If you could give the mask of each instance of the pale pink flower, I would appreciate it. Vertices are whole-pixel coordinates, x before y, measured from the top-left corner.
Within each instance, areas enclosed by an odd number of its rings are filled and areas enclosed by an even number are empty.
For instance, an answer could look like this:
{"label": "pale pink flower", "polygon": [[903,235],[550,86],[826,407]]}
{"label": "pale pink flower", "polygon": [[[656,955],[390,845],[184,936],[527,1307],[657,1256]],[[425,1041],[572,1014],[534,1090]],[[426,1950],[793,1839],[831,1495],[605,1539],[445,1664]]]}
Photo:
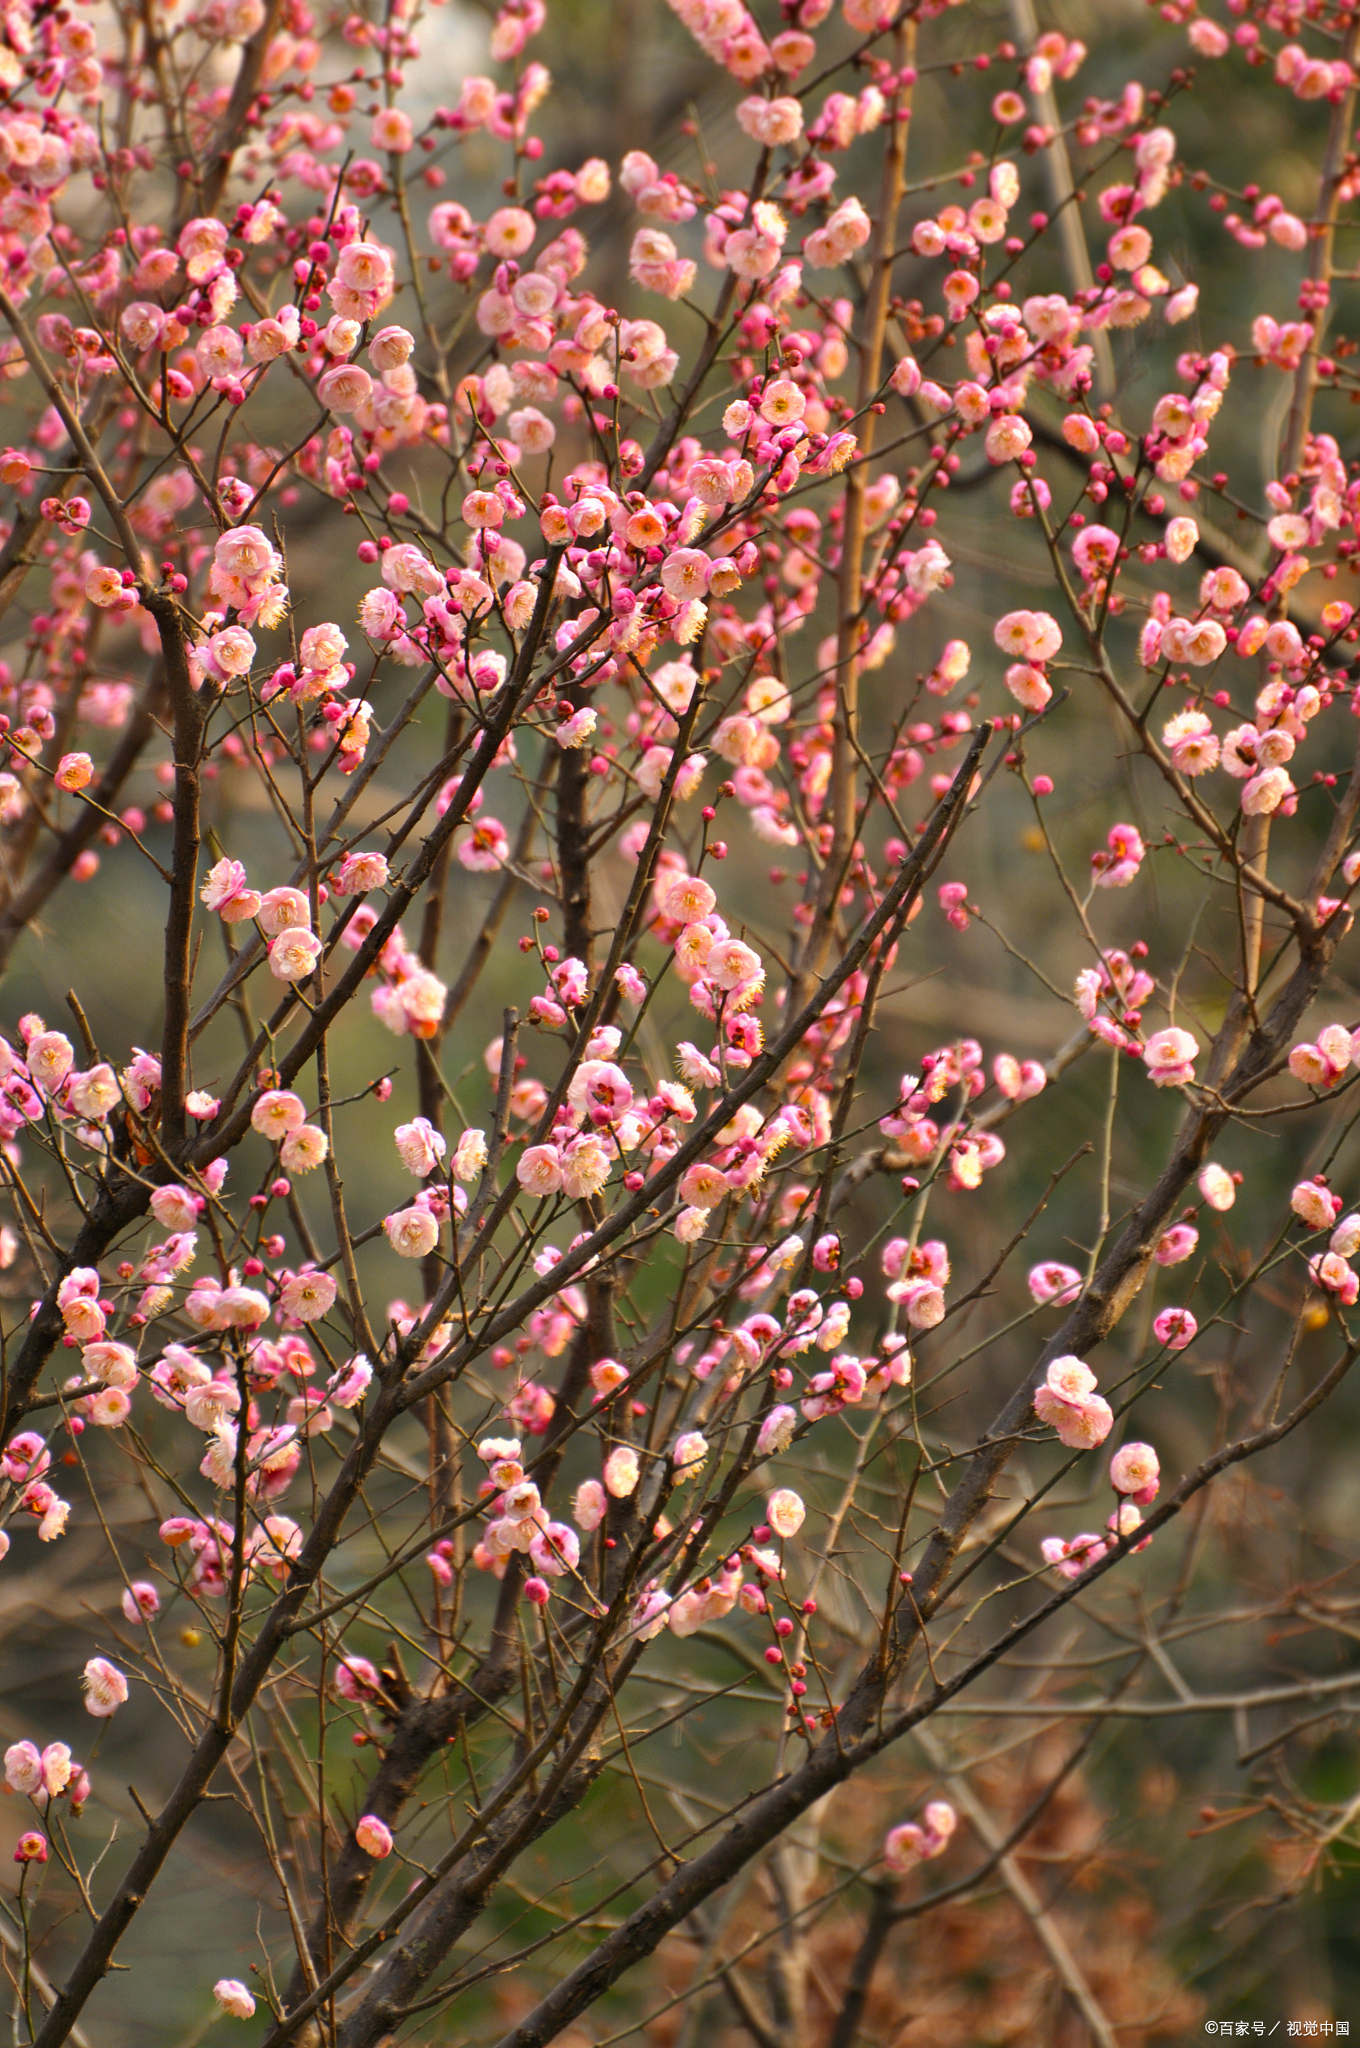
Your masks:
{"label": "pale pink flower", "polygon": [[703,1162],[696,1162],[686,1169],[681,1179],[679,1192],[682,1202],[706,1211],[716,1206],[729,1191],[725,1173],[714,1165]]}
{"label": "pale pink flower", "polygon": [[1111,1460],[1110,1479],[1114,1489],[1122,1494],[1142,1497],[1145,1503],[1152,1498],[1157,1489],[1160,1477],[1159,1462],[1156,1451],[1150,1445],[1140,1442],[1129,1442],[1120,1447]]}
{"label": "pale pink flower", "polygon": [[258,1290],[233,1284],[222,1290],[217,1297],[214,1326],[221,1328],[257,1328],[269,1319],[270,1307],[267,1297]]}
{"label": "pale pink flower", "polygon": [[131,1402],[129,1396],[123,1389],[109,1386],[105,1388],[82,1404],[88,1420],[98,1427],[119,1427],[126,1422],[131,1412]]}
{"label": "pale pink flower", "polygon": [[110,1718],[128,1698],[128,1681],[122,1672],[104,1657],[94,1657],[87,1662],[84,1668],[82,1683],[86,1696],[85,1703],[87,1712],[95,1718]]}
{"label": "pale pink flower", "polygon": [[304,1323],[318,1320],[326,1315],[334,1303],[338,1292],[337,1282],[330,1274],[311,1269],[305,1269],[285,1280],[280,1290],[280,1307],[284,1315]]}
{"label": "pale pink flower", "polygon": [[1292,1047],[1288,1056],[1289,1071],[1306,1085],[1316,1088],[1330,1088],[1340,1077],[1340,1070],[1335,1068],[1318,1045],[1311,1043],[1300,1043]]}
{"label": "pale pink flower", "polygon": [[1064,418],[1061,429],[1064,440],[1079,452],[1085,454],[1094,454],[1100,446],[1100,436],[1095,422],[1087,415],[1073,412]]}
{"label": "pale pink flower", "polygon": [[100,1063],[83,1073],[72,1072],[68,1079],[66,1099],[71,1108],[93,1121],[103,1121],[122,1098],[112,1067],[107,1063]]}
{"label": "pale pink flower", "polygon": [[312,973],[323,950],[322,941],[308,929],[296,927],[280,931],[269,946],[268,961],[271,974],[280,981],[295,982],[305,978]]}
{"label": "pale pink flower", "polygon": [[802,1526],[806,1516],[805,1504],[799,1495],[791,1489],[779,1488],[769,1495],[766,1502],[766,1521],[780,1538],[789,1539],[796,1535]]}
{"label": "pale pink flower", "polygon": [[1279,766],[1265,769],[1250,778],[1242,787],[1241,808],[1246,815],[1268,815],[1274,812],[1286,798],[1293,794],[1294,786],[1286,770]]}
{"label": "pale pink flower", "polygon": [[1187,32],[1192,47],[1198,55],[1212,59],[1224,57],[1232,47],[1229,36],[1217,23],[1205,17],[1198,17],[1190,22]]}
{"label": "pale pink flower", "polygon": [[370,138],[374,148],[383,152],[404,153],[412,147],[414,136],[413,126],[409,116],[395,107],[384,107],[379,110],[372,123]]}
{"label": "pale pink flower", "polygon": [[532,215],[520,207],[508,206],[495,210],[488,219],[483,232],[487,246],[497,257],[520,257],[531,247],[537,231]]}
{"label": "pale pink flower", "polygon": [[98,1341],[84,1346],[81,1356],[81,1370],[87,1378],[99,1379],[109,1386],[125,1389],[135,1386],[138,1376],[136,1356],[128,1345],[112,1341]]}
{"label": "pale pink flower", "polygon": [[737,122],[750,137],[767,148],[792,143],[802,133],[803,115],[800,101],[791,97],[765,98],[752,96],[739,103],[736,109]]}
{"label": "pale pink flower", "polygon": [[1086,1363],[1073,1355],[1067,1354],[1054,1359],[1047,1369],[1045,1386],[1055,1397],[1070,1402],[1076,1402],[1084,1399],[1093,1392],[1097,1384],[1095,1375]]}
{"label": "pale pink flower", "polygon": [[1316,1286],[1337,1296],[1344,1306],[1353,1304],[1360,1289],[1360,1279],[1345,1259],[1332,1249],[1309,1261],[1310,1276]]}
{"label": "pale pink flower", "polygon": [[780,1404],[772,1408],[762,1422],[756,1446],[758,1456],[765,1457],[784,1451],[792,1440],[797,1424],[797,1413],[791,1406]]}
{"label": "pale pink flower", "polygon": [[901,1305],[912,1329],[927,1330],[936,1327],[943,1319],[945,1312],[945,1298],[941,1286],[926,1278],[895,1282],[887,1291],[888,1297]]}
{"label": "pale pink flower", "polygon": [[1089,581],[1108,574],[1118,561],[1121,543],[1120,538],[1112,529],[1093,522],[1082,529],[1073,546],[1073,560],[1083,577]]}
{"label": "pale pink flower", "polygon": [[213,635],[202,651],[211,670],[219,678],[226,679],[247,674],[255,660],[256,644],[251,634],[240,626],[231,626]]}
{"label": "pale pink flower", "polygon": [[452,1173],[454,1178],[461,1182],[469,1182],[478,1177],[486,1167],[489,1154],[484,1131],[471,1127],[463,1133],[455,1150],[452,1162]]}
{"label": "pale pink flower", "polygon": [[574,1201],[598,1194],[607,1182],[614,1163],[613,1153],[601,1139],[591,1135],[572,1140],[559,1157],[563,1192]]}
{"label": "pale pink flower", "polygon": [[1180,1086],[1193,1079],[1193,1066],[1199,1050],[1197,1043],[1189,1032],[1173,1027],[1154,1034],[1146,1043],[1142,1056],[1150,1077],[1156,1086]]}
{"label": "pale pink flower", "polygon": [[576,1570],[580,1560],[580,1541],[576,1531],[564,1522],[550,1521],[538,1528],[531,1543],[529,1555],[538,1572],[548,1579],[565,1575]]}
{"label": "pale pink flower", "polygon": [[442,1019],[448,991],[445,985],[433,973],[423,969],[417,969],[403,977],[398,990],[400,1011],[410,1035],[422,1039],[433,1037]]}
{"label": "pale pink flower", "polygon": [[1063,1444],[1070,1448],[1093,1448],[1104,1440],[1113,1424],[1113,1414],[1107,1402],[1093,1391],[1096,1385],[1095,1376],[1083,1361],[1071,1354],[1052,1360],[1048,1368],[1045,1381],[1034,1397],[1035,1413],[1039,1420],[1052,1426]]}
{"label": "pale pink flower", "polygon": [[1003,652],[1032,664],[1050,660],[1059,650],[1062,643],[1061,629],[1048,613],[1025,610],[1018,610],[1006,614],[996,622],[993,631],[994,642]]}
{"label": "pale pink flower", "polygon": [[398,1126],[394,1134],[396,1147],[403,1165],[412,1173],[423,1177],[434,1171],[444,1159],[447,1148],[446,1141],[425,1117],[419,1117],[409,1123]]}
{"label": "pale pink flower", "polygon": [[1006,687],[1023,707],[1032,712],[1042,711],[1052,698],[1052,687],[1039,669],[1023,662],[1010,665],[1005,672]]}
{"label": "pale pink flower", "polygon": [[10,1746],[4,1753],[4,1774],[6,1783],[11,1791],[24,1796],[33,1796],[41,1787],[43,1782],[42,1761],[40,1753],[31,1741],[23,1740]]}
{"label": "pale pink flower", "polygon": [[1032,430],[1023,418],[1014,414],[1001,414],[993,420],[985,435],[985,450],[990,461],[998,465],[1016,458],[1030,447],[1032,440]]}
{"label": "pale pink flower", "polygon": [[372,398],[374,386],[369,373],[357,364],[346,363],[334,366],[323,374],[317,385],[317,399],[321,405],[336,414],[355,413]]}
{"label": "pale pink flower", "polygon": [[706,1438],[698,1431],[684,1432],[677,1440],[672,1455],[673,1474],[677,1482],[689,1481],[701,1473],[708,1455],[709,1446]]}
{"label": "pale pink flower", "polygon": [[288,885],[280,885],[262,895],[258,921],[266,936],[275,937],[290,929],[309,929],[311,924],[311,910],[308,897],[304,892]]}
{"label": "pale pink flower", "polygon": [[200,898],[209,910],[216,910],[226,923],[251,919],[260,912],[262,896],[248,886],[244,863],[223,857],[209,870],[200,889]]}
{"label": "pale pink flower", "polygon": [[1333,1233],[1329,1242],[1329,1250],[1342,1258],[1351,1259],[1360,1249],[1360,1213],[1344,1218]]}
{"label": "pale pink flower", "polygon": [[518,1162],[516,1171],[518,1183],[530,1194],[536,1197],[548,1196],[560,1190],[563,1184],[562,1161],[556,1147],[549,1145],[538,1145],[526,1149]]}
{"label": "pale pink flower", "polygon": [[578,1487],[573,1500],[572,1512],[579,1528],[586,1533],[592,1532],[604,1518],[607,1508],[607,1498],[604,1489],[598,1480],[588,1478]]}
{"label": "pale pink flower", "polygon": [[615,1446],[606,1459],[604,1469],[604,1486],[609,1495],[617,1499],[626,1499],[636,1490],[640,1475],[640,1463],[637,1451],[631,1445],[621,1444]]}
{"label": "pale pink flower", "polygon": [[598,722],[598,714],[592,706],[585,706],[572,713],[557,726],[553,736],[558,746],[565,750],[579,749],[587,745],[592,738]]}
{"label": "pale pink flower", "polygon": [[276,1142],[302,1127],[306,1120],[306,1111],[302,1100],[291,1090],[267,1090],[256,1100],[251,1112],[252,1129]]}
{"label": "pale pink flower", "polygon": [[[1162,736],[1173,766],[1181,773],[1193,777],[1213,769],[1219,759],[1219,743],[1206,714],[1192,710],[1179,714],[1164,724]],[[1170,659],[1188,659],[1184,653],[1173,652],[1168,644],[1175,628],[1185,622],[1172,621],[1163,634],[1162,655]]]}
{"label": "pale pink flower", "polygon": [[305,1174],[315,1170],[323,1164],[329,1153],[329,1142],[323,1129],[317,1125],[305,1124],[285,1138],[280,1148],[280,1163],[285,1172],[291,1174]]}
{"label": "pale pink flower", "polygon": [[69,1040],[60,1032],[40,1030],[28,1040],[26,1063],[30,1077],[37,1088],[50,1095],[55,1094],[71,1070],[74,1062],[74,1052]]}
{"label": "pale pink flower", "polygon": [[883,1853],[885,1864],[897,1874],[906,1874],[920,1861],[933,1859],[943,1853],[956,1829],[957,1818],[952,1806],[943,1801],[931,1801],[925,1808],[921,1824],[907,1823],[891,1829],[885,1839]]}
{"label": "pale pink flower", "polygon": [[1290,1205],[1295,1215],[1315,1229],[1329,1228],[1334,1224],[1342,1206],[1341,1198],[1329,1189],[1315,1181],[1305,1181],[1296,1185],[1291,1194]]}
{"label": "pale pink flower", "polygon": [[759,403],[760,417],[775,427],[787,426],[803,419],[806,409],[806,395],[798,385],[788,378],[774,378],[764,386]]}
{"label": "pale pink flower", "polygon": [[388,1215],[384,1220],[384,1229],[391,1247],[401,1258],[422,1259],[436,1248],[439,1238],[439,1222],[430,1210],[421,1206],[414,1206]]}
{"label": "pale pink flower", "polygon": [[1035,1409],[1039,1419],[1050,1424],[1061,1442],[1068,1448],[1091,1449],[1103,1442],[1113,1425],[1113,1413],[1106,1401],[1098,1395],[1093,1395],[1078,1403],[1072,1404],[1054,1399],[1046,1389],[1040,1389],[1035,1399]]}

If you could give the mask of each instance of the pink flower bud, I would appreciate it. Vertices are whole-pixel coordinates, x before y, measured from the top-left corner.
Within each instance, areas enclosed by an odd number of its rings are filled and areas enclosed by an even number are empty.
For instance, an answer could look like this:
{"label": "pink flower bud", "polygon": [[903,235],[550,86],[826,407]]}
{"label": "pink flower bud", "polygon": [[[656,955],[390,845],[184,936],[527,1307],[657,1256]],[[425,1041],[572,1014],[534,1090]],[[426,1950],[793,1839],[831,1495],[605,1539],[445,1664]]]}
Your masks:
{"label": "pink flower bud", "polygon": [[392,1853],[393,1839],[390,1829],[382,1820],[372,1814],[366,1814],[357,1823],[355,1831],[356,1842],[365,1853],[376,1860],[381,1860]]}

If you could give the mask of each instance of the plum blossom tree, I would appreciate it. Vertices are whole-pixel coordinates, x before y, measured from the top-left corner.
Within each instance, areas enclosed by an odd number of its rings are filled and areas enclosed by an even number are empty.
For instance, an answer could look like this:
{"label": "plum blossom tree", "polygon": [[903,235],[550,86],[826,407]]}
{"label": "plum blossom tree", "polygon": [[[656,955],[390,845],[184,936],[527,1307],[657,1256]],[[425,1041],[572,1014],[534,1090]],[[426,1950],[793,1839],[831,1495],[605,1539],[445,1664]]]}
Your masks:
{"label": "plum blossom tree", "polygon": [[[1355,607],[1339,594],[1360,564],[1360,468],[1344,447],[1359,342],[1344,329],[1360,37],[1356,0],[1165,0],[1140,43],[1091,18],[1096,45],[965,0],[676,0],[664,29],[724,116],[616,155],[605,127],[557,165],[544,0],[506,0],[450,105],[422,101],[420,0],[320,17],[304,0],[12,0],[0,45],[1,436],[0,959],[20,993],[0,1019],[3,1569],[103,1547],[108,1597],[50,1625],[83,1673],[4,1754],[19,1824],[5,1954],[17,2043],[86,2041],[185,1851],[231,1792],[261,1904],[251,1945],[187,1956],[186,2012],[247,2022],[269,2048],[482,2038],[518,2048],[668,2020],[658,1969],[698,1944],[681,1999],[757,2041],[852,2048],[883,1960],[928,1911],[1005,1881],[1086,2039],[1154,2038],[1102,1999],[1016,1857],[1092,1745],[1159,1715],[1223,1720],[1295,1891],[1355,1834],[1360,1798],[1330,1804],[1284,1764],[1357,1713],[1353,1603],[1295,1456],[1344,1415],[1360,1341],[1351,894],[1360,882]],[[1248,181],[1227,133],[1205,169],[1183,141],[1207,92],[1267,103],[1293,151],[1287,191]],[[967,1714],[1000,1745],[1080,1725],[1003,1833],[972,1786]],[[1232,1488],[1258,1459],[1298,1518],[1297,1567],[1274,1552],[1231,1604],[1212,1585],[1252,1523]],[[134,903],[135,972],[46,983],[41,942]],[[1228,1688],[1211,1682],[1216,1642],[1302,1615],[1330,1646]],[[111,1843],[93,1825],[111,1770],[57,1737],[83,1707],[90,1751],[136,1729],[135,1824]],[[1217,268],[1255,266],[1232,308],[1182,269],[1171,209]],[[1037,1037],[978,987],[1008,957],[1046,1004]],[[726,1764],[689,1794],[652,1760],[662,1733]],[[834,1841],[838,1798],[875,1787],[876,1830]],[[959,601],[983,513],[1008,558]],[[948,1023],[925,1041],[911,995],[942,968]],[[740,1950],[723,1914],[759,1871],[766,1902]],[[838,1977],[813,1952],[835,1913],[860,1929]],[[1031,918],[994,835],[1043,866]]]}

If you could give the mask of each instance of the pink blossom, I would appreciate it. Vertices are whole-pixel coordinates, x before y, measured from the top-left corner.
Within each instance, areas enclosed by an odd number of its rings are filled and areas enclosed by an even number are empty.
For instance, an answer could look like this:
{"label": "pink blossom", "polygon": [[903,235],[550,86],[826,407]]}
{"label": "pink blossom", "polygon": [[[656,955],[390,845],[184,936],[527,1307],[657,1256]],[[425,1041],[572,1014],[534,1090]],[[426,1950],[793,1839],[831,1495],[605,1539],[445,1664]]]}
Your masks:
{"label": "pink blossom", "polygon": [[423,1117],[419,1117],[409,1123],[398,1126],[394,1135],[397,1150],[402,1164],[411,1172],[422,1178],[434,1171],[444,1159],[447,1149],[446,1139]]}
{"label": "pink blossom", "polygon": [[604,1517],[608,1505],[605,1490],[597,1480],[587,1478],[577,1489],[573,1503],[573,1513],[578,1526],[587,1533],[597,1528]]}
{"label": "pink blossom", "polygon": [[256,2009],[256,2001],[250,1992],[240,1980],[224,1978],[214,1983],[213,1996],[225,2015],[245,2019],[252,2017]]}
{"label": "pink blossom", "polygon": [[635,1492],[639,1481],[641,1467],[637,1451],[630,1445],[618,1444],[609,1453],[604,1465],[604,1486],[609,1495],[617,1499],[625,1499]]}
{"label": "pink blossom", "polygon": [[766,1502],[766,1519],[772,1529],[782,1538],[790,1538],[797,1534],[805,1519],[806,1509],[800,1496],[789,1488],[779,1488],[769,1495]]}
{"label": "pink blossom", "polygon": [[1159,1483],[1160,1473],[1157,1453],[1150,1445],[1140,1442],[1128,1442],[1120,1447],[1111,1460],[1110,1473],[1111,1485],[1120,1493],[1132,1496],[1145,1504],[1154,1497]]}
{"label": "pink blossom", "polygon": [[1333,1294],[1343,1306],[1353,1305],[1360,1293],[1360,1278],[1345,1258],[1330,1250],[1310,1260],[1309,1265],[1310,1276],[1316,1286],[1325,1292]]}
{"label": "pink blossom", "polygon": [[956,1829],[957,1819],[953,1808],[944,1801],[931,1801],[924,1809],[923,1824],[905,1823],[890,1830],[884,1841],[883,1856],[888,1868],[898,1875],[908,1873],[918,1862],[935,1858],[944,1852]]}
{"label": "pink blossom", "polygon": [[762,1422],[757,1441],[757,1456],[766,1457],[786,1449],[792,1440],[797,1421],[796,1410],[785,1404],[778,1404],[770,1410]]}
{"label": "pink blossom", "polygon": [[1295,1215],[1314,1229],[1331,1228],[1340,1213],[1342,1205],[1341,1198],[1320,1182],[1307,1180],[1296,1185],[1291,1194],[1290,1205]]}
{"label": "pink blossom", "polygon": [[1153,1329],[1158,1342],[1175,1351],[1183,1350],[1193,1341],[1198,1329],[1196,1319],[1188,1309],[1173,1307],[1162,1310],[1154,1320]]}
{"label": "pink blossom", "polygon": [[161,1604],[160,1596],[155,1586],[147,1581],[139,1580],[131,1582],[122,1595],[121,1604],[125,1618],[132,1624],[145,1624],[159,1613]]}
{"label": "pink blossom", "polygon": [[1034,1395],[1034,1409],[1039,1420],[1053,1427],[1060,1441],[1069,1448],[1082,1449],[1094,1448],[1104,1440],[1113,1425],[1113,1413],[1106,1401],[1094,1392],[1095,1377],[1081,1359],[1068,1356],[1054,1360],[1048,1367],[1045,1382]]}
{"label": "pink blossom", "polygon": [[1271,815],[1293,792],[1293,783],[1283,767],[1271,767],[1261,771],[1244,783],[1241,796],[1241,807],[1247,815]]}
{"label": "pink blossom", "polygon": [[1062,646],[1062,633],[1056,622],[1048,613],[1020,610],[1005,614],[994,626],[994,641],[1002,651],[1031,664],[1041,663],[1052,658]]}
{"label": "pink blossom", "polygon": [[338,1294],[337,1282],[331,1274],[311,1269],[305,1269],[285,1279],[280,1291],[280,1307],[283,1314],[303,1323],[320,1319],[328,1313]]}
{"label": "pink blossom", "polygon": [[379,1817],[365,1813],[357,1823],[355,1829],[355,1838],[358,1845],[373,1860],[382,1860],[392,1853],[393,1839],[390,1829]]}
{"label": "pink blossom", "polygon": [[1147,852],[1137,828],[1126,824],[1115,824],[1107,834],[1107,848],[1091,855],[1092,877],[1095,886],[1103,888],[1120,888],[1128,886],[1136,877]]}
{"label": "pink blossom", "polygon": [[1169,1228],[1161,1234],[1155,1247],[1155,1256],[1159,1265],[1170,1266],[1183,1262],[1191,1256],[1197,1247],[1199,1234],[1193,1224],[1181,1223]]}
{"label": "pink blossom", "polygon": [[335,1687],[341,1697],[353,1703],[376,1697],[380,1689],[379,1673],[369,1660],[350,1654],[337,1660],[335,1668]]}
{"label": "pink blossom", "polygon": [[97,1718],[110,1718],[128,1698],[128,1683],[124,1674],[105,1658],[95,1657],[87,1661],[82,1678],[87,1712]]}
{"label": "pink blossom", "polygon": [[1236,1198],[1236,1186],[1233,1175],[1215,1162],[1211,1162],[1203,1168],[1198,1178],[1198,1187],[1203,1198],[1214,1210],[1225,1211],[1233,1206]]}
{"label": "pink blossom", "polygon": [[428,1208],[413,1206],[388,1215],[384,1220],[384,1229],[391,1247],[401,1258],[422,1259],[436,1248],[439,1238],[439,1222]]}
{"label": "pink blossom", "polygon": [[10,1746],[4,1753],[4,1769],[5,1781],[10,1790],[18,1794],[31,1796],[41,1789],[43,1782],[42,1758],[32,1741],[24,1740]]}
{"label": "pink blossom", "polygon": [[1154,1084],[1160,1087],[1182,1085],[1193,1079],[1193,1066],[1199,1050],[1192,1033],[1173,1027],[1154,1034],[1144,1046],[1142,1057]]}
{"label": "pink blossom", "polygon": [[1075,1300],[1080,1292],[1082,1278],[1076,1269],[1056,1261],[1048,1261],[1032,1268],[1028,1277],[1028,1285],[1032,1300],[1041,1305],[1066,1305]]}
{"label": "pink blossom", "polygon": [[1042,1540],[1041,1549],[1046,1563],[1055,1568],[1061,1577],[1074,1581],[1105,1555],[1106,1545],[1101,1537],[1089,1532],[1084,1532],[1070,1539],[1052,1537]]}
{"label": "pink blossom", "polygon": [[321,941],[309,930],[294,927],[281,930],[271,943],[268,956],[270,972],[278,979],[285,982],[296,982],[311,974],[323,949]]}

